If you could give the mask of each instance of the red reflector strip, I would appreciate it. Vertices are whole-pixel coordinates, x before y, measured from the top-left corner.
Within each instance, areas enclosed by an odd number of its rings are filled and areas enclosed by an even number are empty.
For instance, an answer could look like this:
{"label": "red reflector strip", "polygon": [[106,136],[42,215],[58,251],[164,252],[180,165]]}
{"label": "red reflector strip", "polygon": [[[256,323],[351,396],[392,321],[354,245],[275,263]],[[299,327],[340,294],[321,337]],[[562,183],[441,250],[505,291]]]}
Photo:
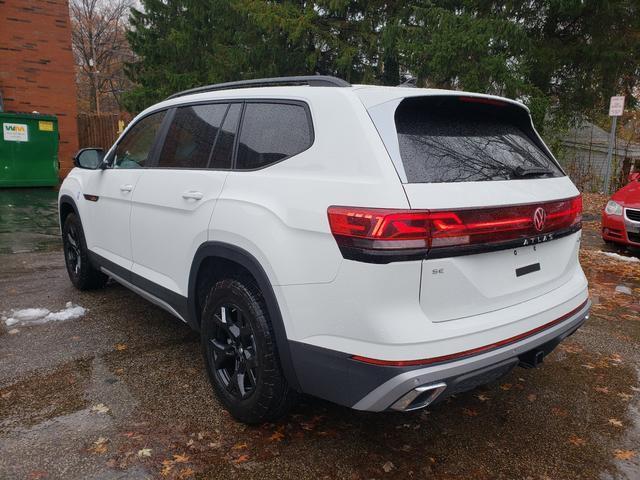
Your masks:
{"label": "red reflector strip", "polygon": [[566,314],[548,323],[531,330],[504,340],[487,345],[451,354],[435,357],[423,359],[399,361],[380,360],[356,355],[350,357],[354,360],[374,365],[403,367],[408,366],[428,365],[438,363],[455,360],[487,352],[517,342],[554,326],[574,315],[584,308],[588,302],[586,299],[580,306]]}

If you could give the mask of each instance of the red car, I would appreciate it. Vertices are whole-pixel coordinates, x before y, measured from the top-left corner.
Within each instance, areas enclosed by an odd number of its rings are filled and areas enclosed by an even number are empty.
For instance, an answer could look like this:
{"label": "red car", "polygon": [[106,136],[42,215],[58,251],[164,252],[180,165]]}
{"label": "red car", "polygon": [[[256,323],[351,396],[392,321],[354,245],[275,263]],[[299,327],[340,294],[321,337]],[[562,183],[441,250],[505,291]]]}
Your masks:
{"label": "red car", "polygon": [[602,213],[602,236],[605,241],[640,248],[640,178],[637,177],[628,184],[615,193],[608,202]]}

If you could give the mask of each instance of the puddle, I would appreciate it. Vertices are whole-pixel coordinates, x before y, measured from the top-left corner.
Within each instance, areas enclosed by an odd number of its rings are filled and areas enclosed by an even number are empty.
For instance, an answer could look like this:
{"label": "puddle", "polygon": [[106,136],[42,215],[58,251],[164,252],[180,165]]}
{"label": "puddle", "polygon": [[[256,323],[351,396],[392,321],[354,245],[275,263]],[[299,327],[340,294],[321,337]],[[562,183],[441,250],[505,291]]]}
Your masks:
{"label": "puddle", "polygon": [[32,308],[13,310],[9,313],[5,313],[1,317],[7,327],[37,325],[46,323],[52,321],[63,321],[78,318],[82,316],[86,313],[86,309],[80,305],[75,305],[71,302],[67,302],[65,308],[56,312],[52,312],[45,308]]}
{"label": "puddle", "polygon": [[20,253],[51,250],[60,247],[60,238],[57,213],[57,191],[52,188],[40,188],[38,189],[0,189],[0,253]]}

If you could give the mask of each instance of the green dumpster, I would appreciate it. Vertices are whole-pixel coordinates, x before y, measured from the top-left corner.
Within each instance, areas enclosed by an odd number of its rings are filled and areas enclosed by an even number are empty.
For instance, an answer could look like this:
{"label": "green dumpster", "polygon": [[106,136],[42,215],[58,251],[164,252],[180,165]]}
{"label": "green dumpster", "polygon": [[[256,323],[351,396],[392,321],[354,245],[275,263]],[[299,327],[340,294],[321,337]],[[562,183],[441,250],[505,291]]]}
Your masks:
{"label": "green dumpster", "polygon": [[0,112],[0,125],[2,132],[0,139],[0,187],[54,186],[58,184],[58,130],[57,117],[50,115]]}

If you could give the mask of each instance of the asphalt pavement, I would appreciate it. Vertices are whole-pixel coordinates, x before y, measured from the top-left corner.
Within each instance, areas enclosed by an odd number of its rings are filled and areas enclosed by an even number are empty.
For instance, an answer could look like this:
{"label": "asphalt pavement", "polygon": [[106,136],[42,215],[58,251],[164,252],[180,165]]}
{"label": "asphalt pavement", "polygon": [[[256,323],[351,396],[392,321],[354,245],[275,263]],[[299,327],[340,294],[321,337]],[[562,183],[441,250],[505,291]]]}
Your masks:
{"label": "asphalt pavement", "polygon": [[[278,423],[249,427],[236,423],[218,404],[206,378],[197,334],[180,321],[115,283],[95,292],[79,292],[72,287],[65,270],[56,219],[54,190],[0,190],[0,315],[5,318],[0,323],[0,479],[286,478],[403,479],[640,479],[640,263],[627,253],[606,247],[599,238],[596,211],[586,212],[581,259],[590,282],[594,308],[590,321],[534,370],[517,369],[497,383],[451,398],[427,410],[410,413],[363,413],[305,397],[289,416]],[[79,318],[48,320],[42,312],[61,313],[78,306],[86,310]],[[16,310],[36,308],[38,321],[6,322]]]}

